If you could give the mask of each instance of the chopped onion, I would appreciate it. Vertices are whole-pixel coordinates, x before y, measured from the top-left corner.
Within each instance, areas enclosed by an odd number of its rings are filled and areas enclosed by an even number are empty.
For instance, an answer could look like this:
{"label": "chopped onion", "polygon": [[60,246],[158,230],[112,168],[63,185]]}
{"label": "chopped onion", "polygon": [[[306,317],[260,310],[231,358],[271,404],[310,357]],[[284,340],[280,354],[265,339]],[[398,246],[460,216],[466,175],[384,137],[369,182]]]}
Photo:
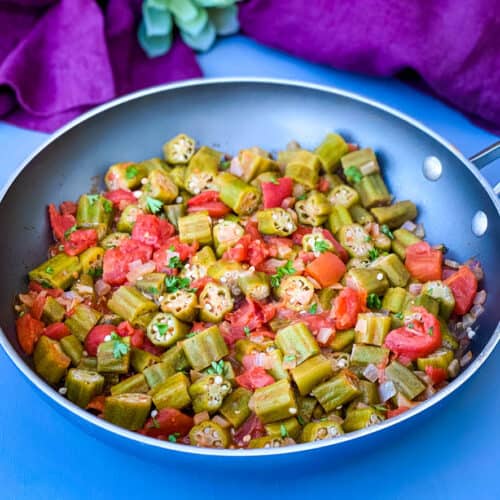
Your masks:
{"label": "chopped onion", "polygon": [[148,262],[142,265],[141,261],[133,261],[129,266],[129,271],[126,276],[128,281],[132,284],[134,284],[141,278],[146,274],[154,272],[156,268],[155,262]]}
{"label": "chopped onion", "polygon": [[481,290],[475,295],[473,303],[475,304],[482,305],[486,302],[487,296],[487,294],[485,290]]}
{"label": "chopped onion", "polygon": [[427,385],[432,385],[432,380],[427,373],[417,370],[419,371],[414,371],[414,374]]}
{"label": "chopped onion", "polygon": [[449,259],[445,259],[444,262],[445,266],[446,266],[453,269],[457,269],[461,266],[460,265],[457,261]]}
{"label": "chopped onion", "polygon": [[415,295],[413,296],[419,295],[422,289],[422,284],[416,283],[412,283],[411,285],[410,283],[409,290],[408,288],[410,294]]}
{"label": "chopped onion", "polygon": [[21,303],[22,303],[30,307],[32,306],[34,301],[34,297],[30,294],[19,294],[18,297]]}
{"label": "chopped onion", "polygon": [[481,265],[479,261],[475,259],[471,259],[467,261],[464,265],[468,266],[469,268],[473,273],[478,281],[481,281],[484,277],[484,272]]}
{"label": "chopped onion", "polygon": [[111,286],[107,283],[101,279],[100,279],[96,281],[95,286],[95,290],[98,296],[103,296],[110,292],[111,290]]}
{"label": "chopped onion", "polygon": [[414,232],[415,236],[416,236],[421,239],[425,237],[425,233],[424,226],[420,223],[416,225],[416,228]]}
{"label": "chopped onion", "polygon": [[468,351],[460,360],[460,365],[461,367],[465,367],[465,366],[472,361],[473,356],[471,351]]}
{"label": "chopped onion", "polygon": [[215,415],[212,419],[213,422],[219,425],[224,428],[229,428],[231,425],[228,421],[221,416],[219,415]]}
{"label": "chopped onion", "polygon": [[401,227],[401,229],[404,229],[409,231],[413,233],[416,229],[417,228],[416,224],[411,221],[406,221]]}
{"label": "chopped onion", "polygon": [[477,319],[484,311],[485,310],[483,306],[479,304],[474,304],[469,313],[473,318]]}
{"label": "chopped onion", "polygon": [[431,397],[437,392],[432,385],[428,385],[422,394],[422,395],[425,399],[429,399]]}
{"label": "chopped onion", "polygon": [[367,327],[368,323],[366,319],[362,318],[359,318],[356,323],[355,327],[355,331],[360,333],[362,334],[366,334],[367,332]]}
{"label": "chopped onion", "polygon": [[317,340],[320,344],[327,344],[331,337],[334,332],[332,328],[322,327],[319,331],[317,337],[316,336]]}
{"label": "chopped onion", "polygon": [[396,395],[397,391],[395,386],[393,382],[391,381],[387,381],[381,384],[380,383],[378,390],[380,399],[382,403],[384,403],[394,396]]}
{"label": "chopped onion", "polygon": [[243,170],[239,160],[239,156],[236,156],[232,158],[230,165],[229,172],[237,176],[242,176],[243,174]]}
{"label": "chopped onion", "polygon": [[473,325],[476,320],[476,317],[469,313],[468,313],[462,317],[462,328],[465,330]]}
{"label": "chopped onion", "polygon": [[210,418],[208,411],[203,411],[205,412],[201,412],[194,415],[193,420],[195,425],[197,425],[205,421],[208,421]]}
{"label": "chopped onion", "polygon": [[460,370],[460,365],[457,359],[453,359],[450,363],[448,367],[448,374],[451,378],[455,378],[458,374]]}
{"label": "chopped onion", "polygon": [[373,364],[371,363],[366,366],[363,372],[363,376],[369,380],[370,382],[375,383],[378,379],[379,372],[377,367]]}

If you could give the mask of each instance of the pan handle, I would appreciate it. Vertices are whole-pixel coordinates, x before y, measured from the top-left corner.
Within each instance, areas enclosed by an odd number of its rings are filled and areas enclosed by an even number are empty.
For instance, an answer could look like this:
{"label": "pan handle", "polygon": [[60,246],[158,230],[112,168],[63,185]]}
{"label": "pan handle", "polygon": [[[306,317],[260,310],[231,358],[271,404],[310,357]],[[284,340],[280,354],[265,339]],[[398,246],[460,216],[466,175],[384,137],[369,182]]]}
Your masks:
{"label": "pan handle", "polygon": [[[479,169],[481,169],[492,162],[500,158],[500,141],[495,143],[472,156],[468,159]],[[493,190],[496,195],[500,195],[500,181],[493,188]]]}

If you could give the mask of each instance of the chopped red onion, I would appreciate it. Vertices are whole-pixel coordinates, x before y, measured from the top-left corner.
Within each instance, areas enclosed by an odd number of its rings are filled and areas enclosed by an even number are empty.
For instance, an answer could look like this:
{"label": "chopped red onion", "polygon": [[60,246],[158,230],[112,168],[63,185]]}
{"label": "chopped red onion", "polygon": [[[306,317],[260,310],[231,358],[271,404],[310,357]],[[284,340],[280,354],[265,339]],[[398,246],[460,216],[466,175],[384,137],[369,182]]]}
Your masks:
{"label": "chopped red onion", "polygon": [[417,228],[416,224],[411,221],[406,221],[401,227],[401,229],[405,229],[413,233],[416,229]]}
{"label": "chopped red onion", "polygon": [[437,392],[432,385],[428,385],[422,394],[422,395],[425,399],[429,399],[431,397]]}
{"label": "chopped red onion", "polygon": [[414,232],[415,236],[416,236],[421,239],[425,237],[425,233],[424,226],[420,223],[416,225],[416,228]]}
{"label": "chopped red onion", "polygon": [[479,261],[475,259],[471,259],[466,262],[465,261],[465,265],[469,267],[470,269],[474,274],[477,280],[480,281],[484,278],[484,272],[481,265]]}
{"label": "chopped red onion", "polygon": [[410,284],[409,289],[409,293],[416,296],[417,294],[418,296],[422,289],[422,284],[416,283],[412,283],[414,284]]}
{"label": "chopped red onion", "polygon": [[472,361],[473,356],[471,351],[468,351],[460,360],[460,365],[461,367],[465,367],[465,366]]}
{"label": "chopped red onion", "polygon": [[446,266],[453,269],[457,269],[461,266],[460,265],[457,261],[449,259],[445,259],[444,262],[445,266]]}
{"label": "chopped red onion", "polygon": [[395,386],[393,382],[389,380],[381,384],[380,385],[378,389],[379,395],[382,404],[383,403],[384,403],[394,396],[396,395],[397,391]]}
{"label": "chopped red onion", "polygon": [[478,304],[475,305],[474,304],[469,313],[472,317],[476,319],[484,312],[484,308],[482,305]]}
{"label": "chopped red onion", "polygon": [[241,165],[238,156],[236,156],[232,158],[230,165],[229,172],[237,176],[242,176],[243,174],[242,166]]}
{"label": "chopped red onion", "polygon": [[487,294],[485,290],[481,290],[475,295],[473,303],[475,304],[482,305],[486,302],[487,296]]}
{"label": "chopped red onion", "polygon": [[332,328],[322,327],[324,328],[320,328],[320,329],[317,336],[317,341],[321,344],[327,344],[331,337],[333,333],[334,333]]}
{"label": "chopped red onion", "polygon": [[363,372],[363,376],[369,380],[370,382],[375,383],[378,379],[378,377],[379,373],[377,368],[374,364],[370,363],[366,367]]}
{"label": "chopped red onion", "polygon": [[100,279],[96,281],[95,286],[95,290],[98,296],[103,296],[105,295],[111,291],[111,286],[105,282],[101,279]]}

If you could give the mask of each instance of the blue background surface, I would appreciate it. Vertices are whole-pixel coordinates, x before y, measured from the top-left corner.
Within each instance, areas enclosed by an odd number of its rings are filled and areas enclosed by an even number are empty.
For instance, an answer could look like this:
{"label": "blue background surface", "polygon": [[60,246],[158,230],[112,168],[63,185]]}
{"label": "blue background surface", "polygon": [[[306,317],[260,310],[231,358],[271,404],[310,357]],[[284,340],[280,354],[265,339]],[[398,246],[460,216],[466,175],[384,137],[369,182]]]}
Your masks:
{"label": "blue background surface", "polygon": [[[500,376],[500,352],[498,348],[478,373],[463,387],[436,410],[403,426],[399,431],[385,433],[379,438],[350,451],[344,447],[336,452],[307,455],[303,460],[276,456],[268,470],[252,471],[247,462],[240,461],[232,468],[219,463],[211,467],[195,457],[185,461],[174,455],[165,457],[160,461],[146,460],[95,439],[67,420],[39,397],[1,350],[0,355],[0,497],[8,499],[31,498],[71,499],[156,498],[253,498],[385,498],[499,498],[500,435],[498,429],[500,414],[498,383]],[[497,137],[473,125],[459,113],[437,100],[392,79],[379,79],[347,73],[308,63],[257,44],[243,37],[233,37],[218,42],[214,49],[198,58],[205,76],[267,76],[296,79],[336,86],[373,98],[413,116],[452,142],[466,155],[471,155],[495,141]],[[0,122],[0,187],[4,184],[20,162],[47,138],[46,134],[19,129]],[[492,183],[500,181],[500,169],[498,163],[485,168],[483,172]]]}

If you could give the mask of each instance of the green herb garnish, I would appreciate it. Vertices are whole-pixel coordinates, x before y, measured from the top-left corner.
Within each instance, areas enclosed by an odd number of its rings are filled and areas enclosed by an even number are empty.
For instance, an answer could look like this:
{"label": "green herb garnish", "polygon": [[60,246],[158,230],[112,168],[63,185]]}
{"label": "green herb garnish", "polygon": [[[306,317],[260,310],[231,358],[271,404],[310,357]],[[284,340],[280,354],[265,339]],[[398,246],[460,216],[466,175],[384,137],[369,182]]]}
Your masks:
{"label": "green herb garnish", "polygon": [[276,288],[280,286],[282,278],[287,275],[291,275],[297,271],[294,269],[292,261],[288,260],[286,264],[277,268],[275,274],[271,276],[271,286]]}
{"label": "green herb garnish", "polygon": [[165,324],[158,323],[154,325],[157,329],[160,336],[165,336],[168,330],[168,326],[169,325]]}
{"label": "green herb garnish", "polygon": [[170,258],[168,263],[168,267],[172,269],[182,269],[183,265],[183,264],[179,256],[174,256]]}
{"label": "green herb garnish", "polygon": [[316,252],[322,253],[328,250],[330,250],[331,246],[326,240],[321,239],[319,240],[315,240],[314,243],[313,247],[313,251]]}
{"label": "green herb garnish", "polygon": [[287,362],[291,362],[295,361],[296,357],[294,354],[289,354],[284,356],[283,360]]}
{"label": "green herb garnish", "polygon": [[380,299],[377,294],[373,293],[372,293],[368,295],[367,300],[367,306],[371,309],[380,309],[382,304]]}
{"label": "green herb garnish", "polygon": [[101,267],[98,267],[94,268],[90,268],[87,273],[87,274],[91,276],[95,279],[102,277],[103,273],[103,268]]}
{"label": "green herb garnish", "polygon": [[362,173],[361,172],[358,167],[355,166],[351,166],[344,170],[344,174],[349,182],[356,184],[360,182],[363,177]]}
{"label": "green herb garnish", "polygon": [[281,424],[280,427],[280,432],[281,438],[287,438],[289,435],[286,426],[283,424]]}
{"label": "green herb garnish", "polygon": [[125,174],[126,174],[126,178],[130,180],[134,178],[139,174],[138,169],[133,165],[131,165],[127,167]]}
{"label": "green herb garnish", "polygon": [[379,412],[383,412],[383,413],[387,412],[387,408],[383,405],[379,404],[376,404],[371,406]]}
{"label": "green herb garnish", "polygon": [[429,336],[433,337],[432,336],[434,335],[434,327],[432,326],[430,326],[428,332]]}
{"label": "green herb garnish", "polygon": [[378,249],[377,248],[373,248],[369,250],[368,255],[370,261],[373,261],[379,257],[380,253]]}
{"label": "green herb garnish", "polygon": [[90,204],[90,205],[94,205],[97,200],[98,202],[98,198],[99,200],[100,195],[96,194],[91,194],[93,195],[87,195],[87,198]]}
{"label": "green herb garnish", "polygon": [[64,232],[64,235],[65,239],[68,239],[71,234],[77,230],[77,226],[75,225],[69,228],[69,229]]}
{"label": "green herb garnish", "polygon": [[161,209],[163,205],[163,202],[154,198],[148,196],[146,199],[146,203],[149,210],[152,214],[154,214],[158,213]]}
{"label": "green herb garnish", "polygon": [[380,231],[387,236],[392,240],[395,238],[394,235],[390,229],[386,224],[384,224],[380,226]]}
{"label": "green herb garnish", "polygon": [[54,269],[50,266],[47,266],[45,270],[45,272],[49,274],[53,274],[54,273]]}
{"label": "green herb garnish", "polygon": [[308,311],[311,314],[316,314],[317,310],[317,303],[315,303],[311,305]]}
{"label": "green herb garnish", "polygon": [[180,434],[177,432],[169,435],[168,434],[168,438],[167,438],[169,442],[173,442],[173,443],[177,442],[177,438],[180,437]]}
{"label": "green herb garnish", "polygon": [[221,170],[226,170],[230,167],[231,163],[231,161],[229,160],[225,160],[221,162],[219,168]]}
{"label": "green herb garnish", "polygon": [[104,199],[103,203],[104,211],[107,213],[111,213],[113,209],[113,205],[112,202],[107,199]]}
{"label": "green herb garnish", "polygon": [[394,317],[398,319],[403,320],[404,318],[404,316],[402,312],[398,312],[394,314]]}
{"label": "green herb garnish", "polygon": [[306,193],[302,193],[304,194],[299,195],[296,199],[301,201],[306,199],[307,198],[307,194]]}
{"label": "green herb garnish", "polygon": [[272,184],[279,185],[279,180],[276,178],[272,178],[270,181]]}
{"label": "green herb garnish", "polygon": [[250,328],[247,326],[246,325],[243,329],[244,332],[246,336],[249,336],[250,334]]}
{"label": "green herb garnish", "polygon": [[177,291],[181,289],[188,289],[190,285],[190,280],[187,278],[180,278],[176,276],[167,276],[165,279],[166,290],[169,294]]}
{"label": "green herb garnish", "polygon": [[227,371],[227,367],[225,364],[224,360],[217,361],[219,362],[212,361],[210,366],[207,371],[208,374],[224,376],[225,375]]}
{"label": "green herb garnish", "polygon": [[129,347],[123,340],[119,335],[114,332],[110,333],[110,337],[113,342],[113,357],[116,359],[120,359],[129,352]]}

